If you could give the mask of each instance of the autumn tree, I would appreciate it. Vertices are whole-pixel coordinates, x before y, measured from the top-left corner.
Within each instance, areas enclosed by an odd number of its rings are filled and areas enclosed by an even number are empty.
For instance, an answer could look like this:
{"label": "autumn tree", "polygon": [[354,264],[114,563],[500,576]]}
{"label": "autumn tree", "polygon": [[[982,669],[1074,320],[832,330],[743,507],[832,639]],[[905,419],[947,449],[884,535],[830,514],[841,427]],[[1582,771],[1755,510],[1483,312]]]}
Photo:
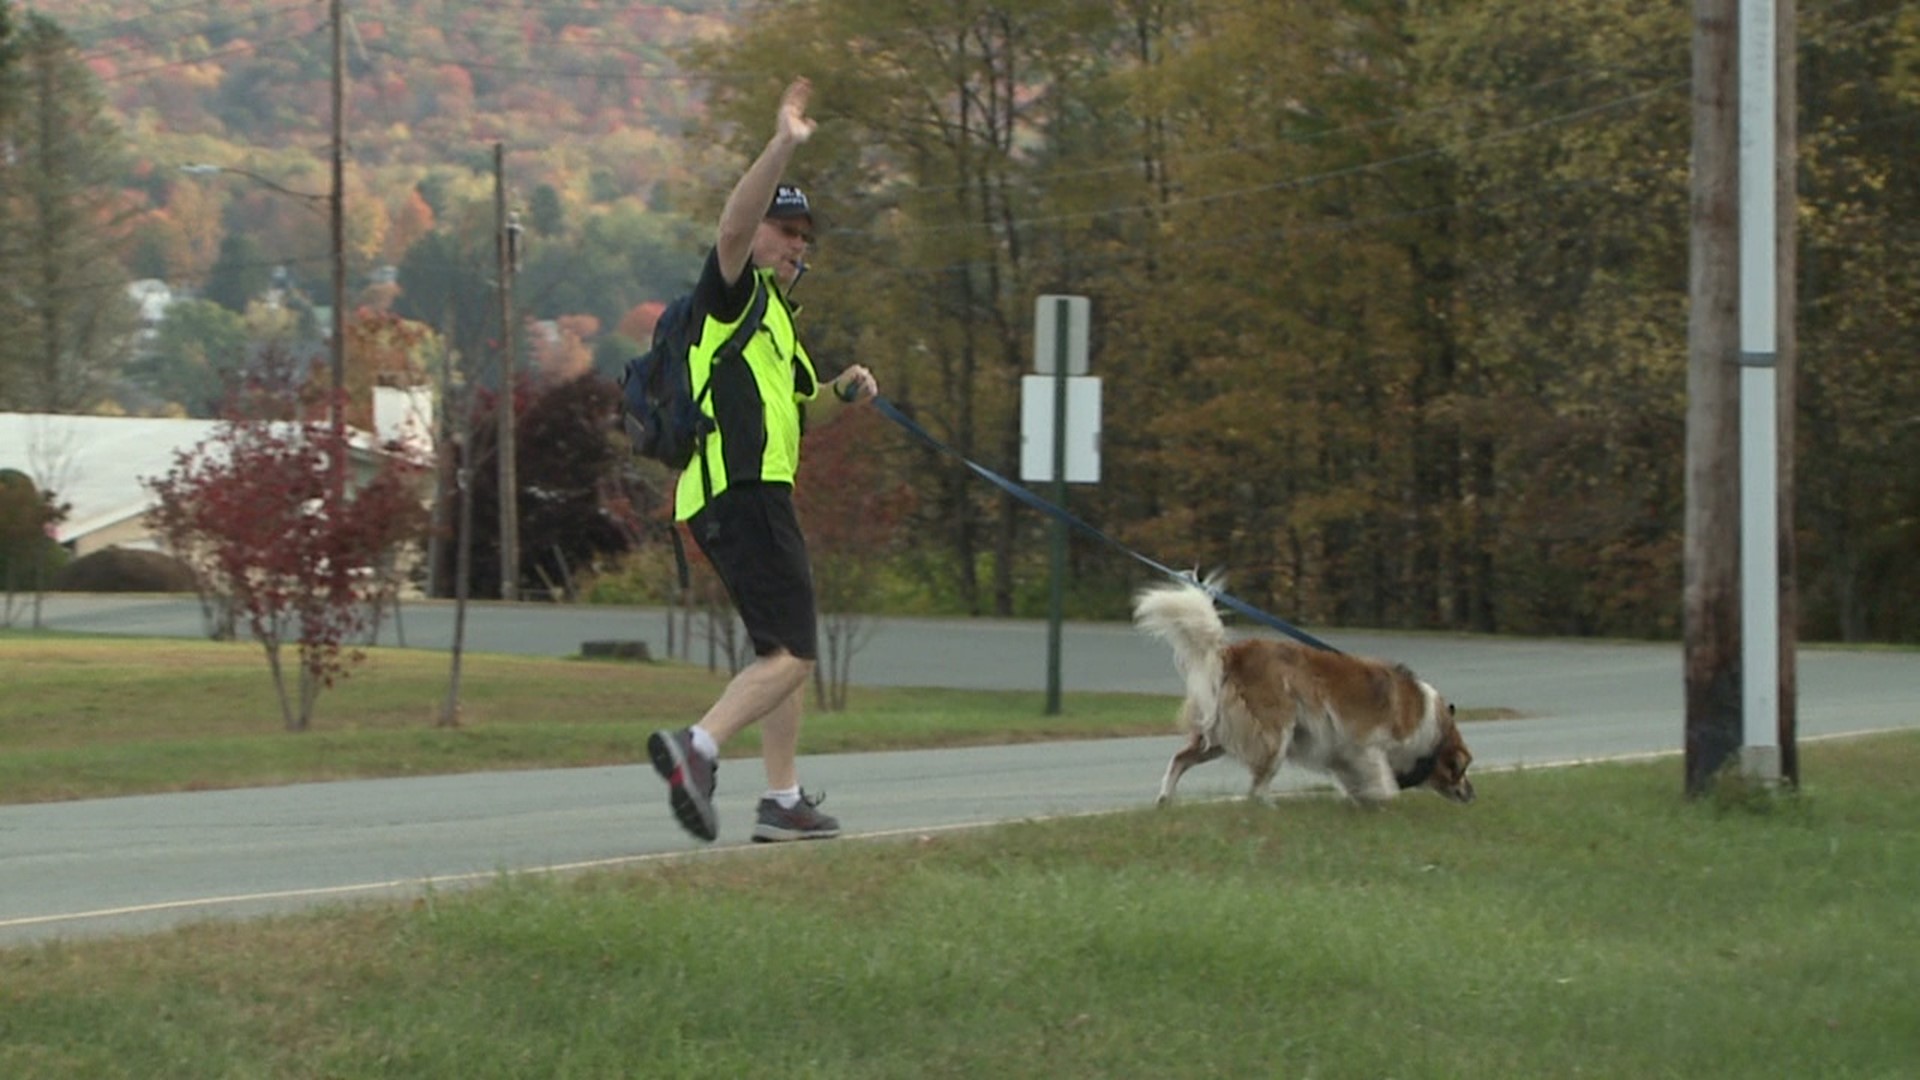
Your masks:
{"label": "autumn tree", "polygon": [[346,416],[348,425],[369,431],[374,430],[373,395],[376,386],[420,386],[428,381],[427,354],[438,343],[432,330],[424,324],[404,319],[390,313],[362,310],[353,313],[347,328],[350,361],[346,376],[346,389],[349,403]]}
{"label": "autumn tree", "polygon": [[[615,424],[617,387],[591,373],[543,390],[523,379],[516,394],[520,530],[524,574],[534,579],[520,581],[521,588],[536,586],[557,597],[572,597],[577,577],[629,549],[634,539],[627,509],[634,501],[625,489],[623,468],[631,452]],[[489,466],[496,444],[498,396],[482,395],[470,432],[473,469],[467,488],[473,507],[472,591],[483,594],[499,577],[497,470]],[[450,562],[440,580],[456,579]]]}
{"label": "autumn tree", "polygon": [[435,224],[434,213],[416,187],[409,187],[396,198],[388,212],[391,224],[387,237],[386,259],[397,265],[413,245],[432,231]]}
{"label": "autumn tree", "polygon": [[[203,593],[227,598],[265,654],[288,732],[309,730],[318,695],[361,658],[346,643],[367,632],[375,595],[387,588],[382,576],[398,544],[418,536],[424,520],[418,481],[421,469],[399,455],[381,455],[371,474],[341,498],[330,494],[331,463],[350,453],[350,446],[325,423],[229,421],[207,440],[177,454],[168,474],[146,482],[158,501],[152,515],[155,532],[196,570]],[[297,668],[290,686],[282,647],[295,644]]]}
{"label": "autumn tree", "polygon": [[878,608],[886,580],[882,569],[899,550],[902,523],[912,506],[913,493],[875,448],[887,433],[885,421],[869,408],[851,410],[831,425],[807,434],[795,490],[796,504],[805,526],[822,634],[822,653],[815,668],[815,699],[820,708],[836,711],[846,708],[853,658],[871,638],[870,614]]}
{"label": "autumn tree", "polygon": [[550,332],[534,335],[530,343],[534,369],[544,381],[555,382],[568,381],[591,371],[594,366],[592,351],[586,343],[598,335],[598,320],[589,315],[564,315],[549,322]]}

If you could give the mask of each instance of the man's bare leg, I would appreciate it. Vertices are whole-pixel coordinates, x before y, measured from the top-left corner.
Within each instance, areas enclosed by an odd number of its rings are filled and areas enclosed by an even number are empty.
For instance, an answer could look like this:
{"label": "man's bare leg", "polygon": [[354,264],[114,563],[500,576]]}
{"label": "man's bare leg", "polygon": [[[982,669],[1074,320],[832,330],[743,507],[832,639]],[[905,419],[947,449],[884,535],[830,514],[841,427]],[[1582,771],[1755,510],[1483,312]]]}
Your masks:
{"label": "man's bare leg", "polygon": [[803,701],[806,688],[803,680],[780,704],[762,717],[760,724],[763,764],[770,792],[797,787],[797,746],[803,711]]}
{"label": "man's bare leg", "polygon": [[762,741],[771,771],[775,745],[784,742],[789,776],[797,742],[801,695],[814,664],[798,659],[782,649],[756,659],[734,676],[721,695],[697,724],[720,745],[755,721],[763,722]]}

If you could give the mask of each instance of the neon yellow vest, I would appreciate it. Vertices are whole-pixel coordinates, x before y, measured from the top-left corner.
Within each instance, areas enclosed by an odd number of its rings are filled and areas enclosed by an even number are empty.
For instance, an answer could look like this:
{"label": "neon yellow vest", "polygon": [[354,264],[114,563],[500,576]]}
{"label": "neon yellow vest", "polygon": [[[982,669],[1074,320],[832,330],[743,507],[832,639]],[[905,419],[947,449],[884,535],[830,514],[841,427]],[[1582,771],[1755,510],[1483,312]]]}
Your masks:
{"label": "neon yellow vest", "polygon": [[744,373],[736,362],[715,368],[714,355],[738,323],[706,317],[700,337],[689,353],[690,376],[695,392],[718,374],[702,408],[718,425],[705,439],[701,450],[679,477],[675,500],[675,520],[686,520],[733,483],[764,482],[792,484],[797,472],[802,431],[802,404],[818,395],[818,381],[811,359],[798,339],[791,312],[780,295],[772,270],[755,270],[755,288],[769,292],[762,323],[743,351]]}

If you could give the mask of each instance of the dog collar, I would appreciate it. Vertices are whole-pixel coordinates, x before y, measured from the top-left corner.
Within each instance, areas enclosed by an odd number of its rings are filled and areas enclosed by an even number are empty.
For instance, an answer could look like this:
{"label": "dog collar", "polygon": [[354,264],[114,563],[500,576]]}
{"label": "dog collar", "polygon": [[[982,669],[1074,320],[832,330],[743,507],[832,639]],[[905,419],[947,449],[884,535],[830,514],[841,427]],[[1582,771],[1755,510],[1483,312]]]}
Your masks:
{"label": "dog collar", "polygon": [[1417,759],[1409,773],[1396,773],[1396,780],[1401,790],[1416,787],[1426,782],[1433,773],[1437,763],[1437,754],[1430,754]]}

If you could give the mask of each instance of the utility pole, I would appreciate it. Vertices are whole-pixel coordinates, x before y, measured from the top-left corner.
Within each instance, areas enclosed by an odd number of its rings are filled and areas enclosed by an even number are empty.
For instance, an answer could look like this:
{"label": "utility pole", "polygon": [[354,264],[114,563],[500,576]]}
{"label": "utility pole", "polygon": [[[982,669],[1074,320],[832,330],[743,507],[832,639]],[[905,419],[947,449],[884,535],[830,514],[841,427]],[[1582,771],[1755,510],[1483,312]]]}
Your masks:
{"label": "utility pole", "polygon": [[1762,783],[1798,783],[1796,649],[1798,596],[1792,523],[1796,348],[1794,291],[1796,112],[1794,48],[1797,20],[1793,0],[1695,0],[1693,51],[1693,150],[1684,615],[1686,701],[1685,780],[1688,795],[1703,795],[1729,764]]}
{"label": "utility pole", "polygon": [[1695,0],[1692,65],[1692,175],[1690,201],[1690,292],[1683,613],[1685,701],[1685,785],[1688,795],[1702,795],[1740,748],[1742,735],[1742,684],[1740,666],[1738,384],[1739,328],[1737,6],[1741,0]]}
{"label": "utility pole", "polygon": [[1780,653],[1778,518],[1778,489],[1777,270],[1775,141],[1777,112],[1773,0],[1740,0],[1738,22],[1740,341],[1740,529],[1742,719],[1741,772],[1766,784],[1779,778],[1777,665]]}
{"label": "utility pole", "polygon": [[1778,666],[1779,712],[1777,721],[1780,779],[1795,788],[1799,786],[1797,746],[1797,632],[1799,608],[1794,520],[1797,387],[1797,113],[1797,0],[1776,0],[1777,10],[1777,126],[1775,171],[1777,196],[1777,363],[1779,390],[1778,485],[1779,618],[1781,627]]}
{"label": "utility pole", "polygon": [[[456,453],[456,487],[458,502],[455,532],[455,554],[454,587],[455,613],[452,639],[449,689],[436,726],[446,728],[459,727],[460,718],[460,696],[467,611],[470,589],[473,531],[473,445],[476,434],[475,415],[476,383],[469,378],[464,385],[460,403]],[[449,402],[448,412],[455,411]]]}
{"label": "utility pole", "polygon": [[1797,783],[1795,728],[1797,605],[1792,537],[1793,357],[1781,348],[1793,321],[1794,165],[1796,139],[1793,48],[1796,20],[1791,0],[1739,0],[1738,42],[1739,134],[1740,389],[1743,738],[1740,765],[1744,775],[1763,784]]}
{"label": "utility pole", "polygon": [[497,408],[498,428],[497,445],[499,505],[500,599],[516,601],[519,560],[516,458],[514,435],[513,396],[515,353],[512,285],[518,251],[518,222],[509,222],[504,177],[504,143],[495,142],[494,157],[498,271],[498,293],[501,322],[500,394]]}
{"label": "utility pole", "polygon": [[454,412],[450,318],[447,307],[443,307],[440,331],[438,377],[438,399],[441,404],[435,411],[434,439],[434,491],[428,542],[427,567],[428,576],[427,597],[438,598],[446,592],[446,571],[442,564],[447,555],[446,536],[451,502],[448,465],[451,456],[455,468],[463,468],[455,455]]}
{"label": "utility pole", "polygon": [[[345,412],[347,407],[345,381],[347,352],[346,331],[346,309],[347,299],[344,216],[344,167],[345,125],[344,0],[330,0],[332,74],[331,79],[331,187],[329,196],[332,291],[329,418],[333,445],[345,447]],[[338,500],[344,496],[347,465],[343,454],[341,460],[333,463],[333,497]]]}

